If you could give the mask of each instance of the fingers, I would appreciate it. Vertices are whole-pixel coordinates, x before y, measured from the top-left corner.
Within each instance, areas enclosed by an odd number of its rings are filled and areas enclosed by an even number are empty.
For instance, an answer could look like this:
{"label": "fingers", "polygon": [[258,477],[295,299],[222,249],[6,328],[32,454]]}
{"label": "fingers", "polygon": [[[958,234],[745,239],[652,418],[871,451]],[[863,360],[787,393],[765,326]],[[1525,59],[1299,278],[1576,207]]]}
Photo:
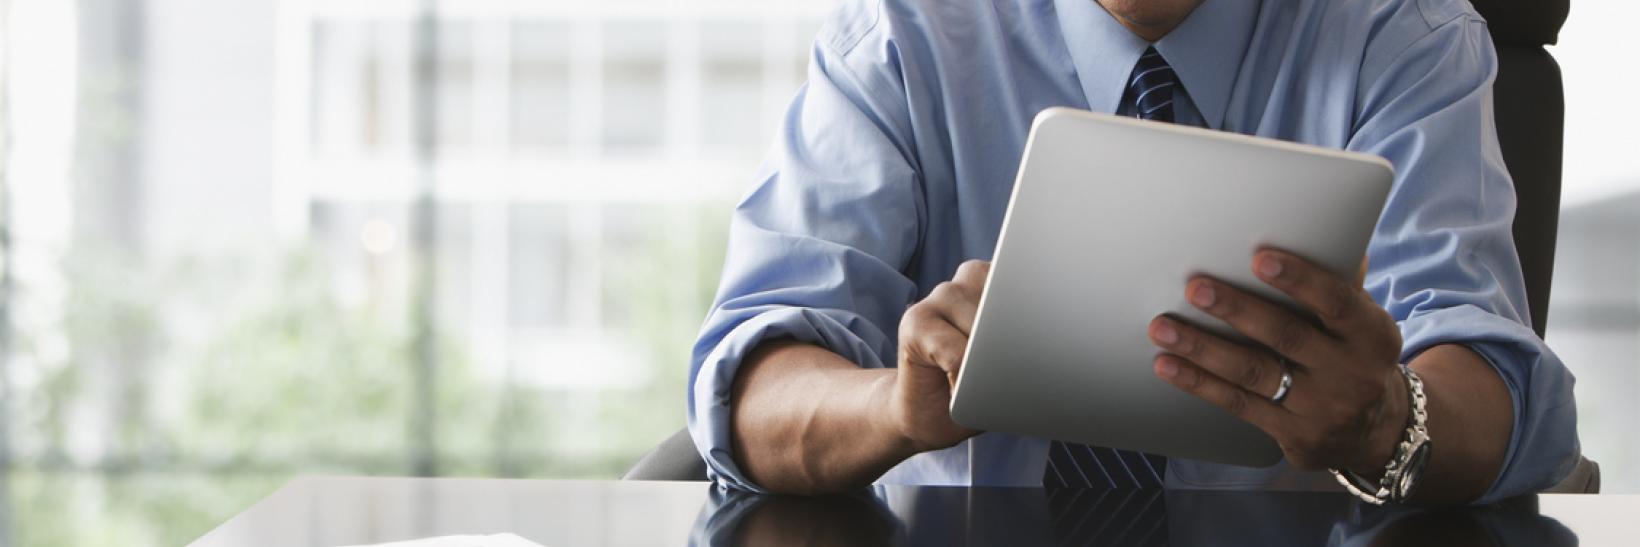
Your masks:
{"label": "fingers", "polygon": [[899,345],[903,365],[936,367],[944,372],[950,383],[954,385],[966,351],[968,335],[956,327],[943,311],[925,301],[909,308],[901,320]]}
{"label": "fingers", "polygon": [[1284,438],[1287,414],[1285,410],[1267,400],[1210,373],[1197,366],[1175,355],[1160,355],[1154,361],[1154,372],[1161,378],[1176,387],[1221,408],[1233,416],[1248,422],[1261,429],[1278,439]]}
{"label": "fingers", "polygon": [[942,282],[918,305],[927,307],[945,319],[966,337],[971,332],[978,305],[978,291],[969,289],[954,282]]}
{"label": "fingers", "polygon": [[971,260],[960,265],[952,280],[938,284],[926,298],[908,308],[901,321],[899,334],[902,358],[909,360],[911,365],[932,365],[945,372],[950,382],[954,385],[962,362],[977,310],[978,301],[990,269],[990,262]]}
{"label": "fingers", "polygon": [[923,301],[918,304],[933,307],[965,336],[970,335],[977,310],[978,303],[990,270],[990,262],[976,260],[970,260],[961,264],[951,280],[937,285]]}
{"label": "fingers", "polygon": [[1315,314],[1330,331],[1344,332],[1361,327],[1362,318],[1371,316],[1360,312],[1377,306],[1358,282],[1352,282],[1296,256],[1274,249],[1266,249],[1255,253],[1252,270],[1260,279],[1291,297],[1305,308]]}
{"label": "fingers", "polygon": [[1303,318],[1270,302],[1210,278],[1198,277],[1187,283],[1186,296],[1192,305],[1223,321],[1237,331],[1295,362],[1308,364],[1332,362],[1333,347],[1338,341]]}
{"label": "fingers", "polygon": [[971,290],[976,294],[982,292],[991,269],[991,262],[976,259],[963,262],[958,268],[952,279],[953,282]]}
{"label": "fingers", "polygon": [[1243,389],[1266,398],[1273,396],[1279,388],[1284,366],[1279,360],[1265,351],[1229,341],[1171,318],[1160,316],[1152,320],[1148,334],[1154,344]]}

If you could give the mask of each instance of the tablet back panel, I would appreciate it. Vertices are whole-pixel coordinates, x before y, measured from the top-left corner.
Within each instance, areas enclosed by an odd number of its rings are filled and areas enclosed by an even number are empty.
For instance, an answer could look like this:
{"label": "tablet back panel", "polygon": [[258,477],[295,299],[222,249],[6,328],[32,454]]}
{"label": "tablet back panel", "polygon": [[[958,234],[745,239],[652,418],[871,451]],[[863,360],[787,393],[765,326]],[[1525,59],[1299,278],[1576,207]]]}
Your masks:
{"label": "tablet back panel", "polygon": [[1357,275],[1372,231],[1393,182],[1391,164],[1378,157],[1056,107],[1036,117],[951,406],[953,419],[966,426],[1244,466],[1269,466],[1281,458],[1280,448],[1264,432],[1158,379],[1151,370],[1158,351],[1147,339],[1148,322],[1163,312],[1240,340],[1224,324],[1194,309],[1184,299],[1185,282],[1200,272],[1293,307],[1292,301],[1257,280],[1250,268],[1253,252],[1264,245],[1286,249],[1352,279]]}

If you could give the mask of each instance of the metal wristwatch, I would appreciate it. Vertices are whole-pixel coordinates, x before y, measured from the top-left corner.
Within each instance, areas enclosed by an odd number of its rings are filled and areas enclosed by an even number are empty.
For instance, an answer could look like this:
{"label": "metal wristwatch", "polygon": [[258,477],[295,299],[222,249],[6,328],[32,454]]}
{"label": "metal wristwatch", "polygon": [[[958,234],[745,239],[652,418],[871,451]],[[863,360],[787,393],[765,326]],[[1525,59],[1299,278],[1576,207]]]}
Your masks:
{"label": "metal wristwatch", "polygon": [[1377,505],[1386,503],[1403,503],[1412,496],[1421,479],[1430,457],[1433,446],[1427,430],[1427,402],[1421,378],[1407,366],[1401,364],[1400,369],[1407,382],[1410,394],[1411,410],[1407,426],[1390,461],[1386,464],[1383,475],[1375,484],[1352,471],[1335,469],[1330,470],[1339,483],[1363,501]]}

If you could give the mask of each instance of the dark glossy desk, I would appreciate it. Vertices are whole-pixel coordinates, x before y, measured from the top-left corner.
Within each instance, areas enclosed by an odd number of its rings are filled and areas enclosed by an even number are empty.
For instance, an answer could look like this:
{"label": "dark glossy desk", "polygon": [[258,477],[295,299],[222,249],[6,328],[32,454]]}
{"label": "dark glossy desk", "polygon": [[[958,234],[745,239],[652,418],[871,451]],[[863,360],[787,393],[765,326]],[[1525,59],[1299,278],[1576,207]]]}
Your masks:
{"label": "dark glossy desk", "polygon": [[1640,544],[1640,497],[1551,495],[1523,498],[1495,507],[1432,511],[1369,507],[1341,494],[1265,492],[1142,491],[1106,493],[997,488],[881,487],[857,495],[814,498],[756,496],[716,492],[704,483],[308,477],[296,480],[195,542],[199,546],[327,546],[384,542],[443,535],[513,533],[548,547],[592,545],[1185,545],[1260,546],[1303,545],[1375,546],[1379,545],[1618,546]]}

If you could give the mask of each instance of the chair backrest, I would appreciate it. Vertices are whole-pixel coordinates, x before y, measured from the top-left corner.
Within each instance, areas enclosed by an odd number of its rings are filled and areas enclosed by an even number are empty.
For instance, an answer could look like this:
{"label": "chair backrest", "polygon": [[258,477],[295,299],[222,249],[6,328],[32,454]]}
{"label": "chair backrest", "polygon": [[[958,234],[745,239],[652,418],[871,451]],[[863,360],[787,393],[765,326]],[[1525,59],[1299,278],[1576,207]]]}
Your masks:
{"label": "chair backrest", "polygon": [[1497,126],[1503,154],[1515,186],[1518,205],[1513,231],[1524,275],[1533,327],[1540,336],[1545,333],[1551,287],[1561,191],[1564,111],[1563,87],[1558,64],[1542,46],[1554,44],[1569,9],[1569,0],[1471,0],[1475,8],[1486,18],[1499,55],[1500,67],[1494,91]]}

